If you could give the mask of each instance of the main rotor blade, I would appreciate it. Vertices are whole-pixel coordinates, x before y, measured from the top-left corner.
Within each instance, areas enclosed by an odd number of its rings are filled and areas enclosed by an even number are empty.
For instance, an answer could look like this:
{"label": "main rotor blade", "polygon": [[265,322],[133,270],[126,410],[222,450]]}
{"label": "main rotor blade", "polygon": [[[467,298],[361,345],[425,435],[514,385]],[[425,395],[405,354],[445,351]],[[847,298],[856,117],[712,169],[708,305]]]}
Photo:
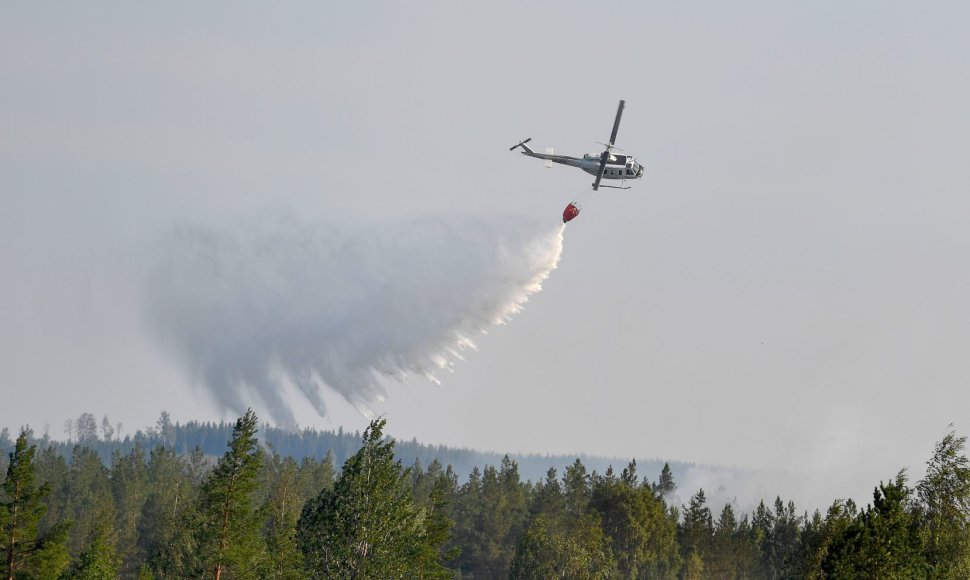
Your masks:
{"label": "main rotor blade", "polygon": [[625,101],[620,99],[609,143],[610,147],[614,145],[616,138],[623,110],[625,106]]}
{"label": "main rotor blade", "polygon": [[605,172],[605,168],[610,154],[608,150],[603,152],[599,169],[594,183],[593,184],[593,191],[597,191],[600,185],[601,180]]}

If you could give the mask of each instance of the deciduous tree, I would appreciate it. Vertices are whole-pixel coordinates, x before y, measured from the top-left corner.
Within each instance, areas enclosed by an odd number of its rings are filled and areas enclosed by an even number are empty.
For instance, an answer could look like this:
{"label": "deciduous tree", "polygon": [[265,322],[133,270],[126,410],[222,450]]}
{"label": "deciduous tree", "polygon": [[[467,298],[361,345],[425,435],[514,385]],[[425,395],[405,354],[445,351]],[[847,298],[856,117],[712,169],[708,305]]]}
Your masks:
{"label": "deciduous tree", "polygon": [[347,460],[334,486],[309,501],[302,511],[297,527],[297,545],[303,554],[308,576],[316,578],[394,578],[407,576],[414,571],[420,544],[427,539],[421,512],[415,507],[410,497],[410,474],[394,457],[394,442],[383,440],[384,418],[372,422],[364,434],[362,448]]}

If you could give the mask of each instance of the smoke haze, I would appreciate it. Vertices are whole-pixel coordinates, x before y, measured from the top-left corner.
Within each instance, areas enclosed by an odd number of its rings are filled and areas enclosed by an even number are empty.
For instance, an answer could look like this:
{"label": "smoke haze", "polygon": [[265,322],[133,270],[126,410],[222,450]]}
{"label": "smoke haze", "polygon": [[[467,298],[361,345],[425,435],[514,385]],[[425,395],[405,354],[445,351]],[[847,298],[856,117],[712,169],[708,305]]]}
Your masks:
{"label": "smoke haze", "polygon": [[296,424],[286,390],[294,386],[321,416],[327,414],[323,386],[329,387],[366,414],[370,403],[384,399],[383,376],[403,381],[413,373],[437,382],[440,371],[449,370],[462,351],[474,347],[474,337],[518,312],[558,263],[562,250],[563,226],[546,227],[532,220],[508,217],[493,218],[439,217],[353,228],[278,218],[252,220],[229,227],[180,226],[161,238],[152,253],[144,303],[151,328],[192,379],[205,385],[220,405],[238,413],[258,399],[275,422],[288,427]]}

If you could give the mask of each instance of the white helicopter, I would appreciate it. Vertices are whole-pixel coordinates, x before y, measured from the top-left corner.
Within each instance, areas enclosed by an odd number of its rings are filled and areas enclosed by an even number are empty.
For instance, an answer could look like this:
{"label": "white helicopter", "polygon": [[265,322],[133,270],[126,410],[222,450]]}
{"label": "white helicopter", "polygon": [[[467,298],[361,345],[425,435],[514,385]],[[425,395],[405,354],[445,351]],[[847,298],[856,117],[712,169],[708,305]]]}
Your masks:
{"label": "white helicopter", "polygon": [[[620,99],[609,143],[600,143],[607,148],[602,154],[586,154],[581,158],[554,154],[550,148],[547,153],[537,153],[526,145],[531,139],[530,137],[510,148],[510,152],[521,146],[524,155],[545,160],[545,166],[550,168],[552,163],[556,163],[576,167],[596,177],[592,185],[594,192],[601,187],[621,189],[630,189],[624,184],[627,179],[637,179],[643,176],[644,170],[643,166],[638,163],[633,156],[614,154],[613,150],[620,150],[614,147],[620,121],[625,104],[624,100]],[[605,185],[600,184],[602,179],[613,180],[621,180],[621,186]]]}

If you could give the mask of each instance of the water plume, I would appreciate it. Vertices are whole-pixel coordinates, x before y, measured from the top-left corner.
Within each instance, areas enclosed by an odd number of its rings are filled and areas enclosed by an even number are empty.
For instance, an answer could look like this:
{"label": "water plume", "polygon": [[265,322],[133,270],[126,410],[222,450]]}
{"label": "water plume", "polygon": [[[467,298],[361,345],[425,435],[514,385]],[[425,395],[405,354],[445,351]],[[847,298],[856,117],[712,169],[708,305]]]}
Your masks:
{"label": "water plume", "polygon": [[273,217],[218,228],[183,224],[158,240],[150,257],[144,305],[156,335],[193,379],[206,386],[218,403],[237,413],[252,405],[262,407],[277,424],[292,426],[296,423],[283,385],[294,385],[321,416],[325,415],[324,387],[330,388],[366,414],[369,404],[386,396],[382,376],[402,380],[415,373],[434,381],[469,349],[474,349],[474,337],[518,312],[557,265],[562,251],[563,227],[515,217],[437,216],[402,222],[353,227]]}

